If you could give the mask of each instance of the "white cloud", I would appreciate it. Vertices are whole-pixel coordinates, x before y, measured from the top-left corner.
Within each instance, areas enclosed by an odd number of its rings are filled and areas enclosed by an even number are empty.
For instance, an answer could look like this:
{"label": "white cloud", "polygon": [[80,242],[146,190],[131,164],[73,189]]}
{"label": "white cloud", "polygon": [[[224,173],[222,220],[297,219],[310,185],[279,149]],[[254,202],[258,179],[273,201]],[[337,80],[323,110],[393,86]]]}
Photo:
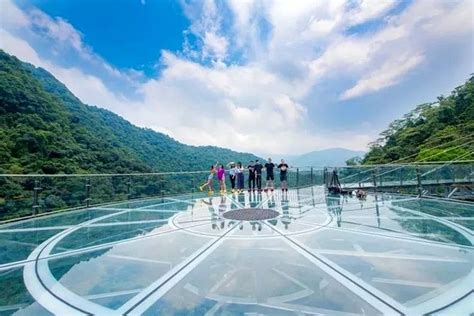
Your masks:
{"label": "white cloud", "polygon": [[101,79],[92,75],[88,75],[76,68],[65,68],[57,66],[53,62],[40,58],[36,51],[32,48],[28,42],[14,36],[7,31],[0,28],[0,48],[15,56],[21,60],[46,69],[50,72],[63,83],[77,96],[84,102],[94,105],[98,105],[115,111],[118,108],[124,108],[131,103],[122,96],[118,96],[109,90]]}
{"label": "white cloud", "polygon": [[[453,35],[462,36],[469,42],[469,34],[472,40],[473,25],[472,14],[473,4],[467,1],[437,2],[417,1],[399,15],[386,18],[388,24],[377,32],[359,36],[335,36],[333,41],[327,47],[322,55],[310,62],[312,74],[316,81],[329,76],[335,76],[346,75],[359,77],[355,84],[341,94],[341,99],[345,100],[375,92],[394,85],[403,80],[408,73],[420,65],[426,57],[426,51],[432,49],[441,41],[449,42],[453,39]],[[353,21],[365,20],[389,9],[394,4],[389,1],[381,1],[377,4],[385,8],[373,9],[366,9],[367,13],[362,17],[358,14],[352,16]]]}
{"label": "white cloud", "polygon": [[[192,25],[186,32],[185,57],[163,50],[161,60],[163,71],[160,76],[141,82],[106,63],[83,42],[81,33],[65,20],[50,17],[39,11],[24,13],[9,1],[3,0],[18,19],[2,24],[0,35],[1,47],[22,59],[49,70],[70,88],[84,102],[105,107],[123,116],[135,124],[166,133],[182,142],[198,145],[216,145],[239,150],[273,154],[307,152],[318,148],[341,147],[364,150],[377,131],[365,128],[370,121],[329,131],[313,126],[307,99],[314,86],[341,77],[353,82],[346,87],[330,86],[341,99],[349,99],[380,91],[403,81],[405,77],[430,58],[430,53],[441,40],[447,43],[456,38],[472,36],[472,3],[468,1],[431,2],[417,0],[399,15],[385,16],[396,4],[394,0],[374,1],[315,0],[290,2],[281,0],[267,1],[233,0],[226,3],[211,1],[183,1],[184,10]],[[36,32],[55,44],[69,47],[90,63],[96,64],[107,73],[126,77],[141,99],[135,102],[108,87],[108,81],[77,67],[65,67],[38,55],[37,51],[14,30],[23,29],[32,31],[32,23]],[[379,29],[359,34],[347,34],[347,29],[377,19],[383,20]],[[237,49],[245,58],[245,62],[229,64],[227,60]],[[221,5],[229,5],[233,19],[223,13]],[[198,46],[191,46],[190,34],[198,38]],[[325,100],[317,100],[316,106],[325,106]],[[200,64],[204,60],[212,63]]]}
{"label": "white cloud", "polygon": [[9,0],[0,0],[0,20],[2,27],[19,28],[24,27],[28,27],[30,23],[27,15]]}
{"label": "white cloud", "polygon": [[365,94],[369,92],[376,91],[395,84],[399,82],[404,75],[421,63],[424,59],[424,55],[418,54],[420,55],[404,56],[391,60],[385,63],[381,68],[376,70],[369,74],[364,78],[359,80],[353,87],[343,92],[341,99],[345,100]]}
{"label": "white cloud", "polygon": [[379,17],[386,13],[389,10],[396,4],[396,0],[359,0],[355,9],[351,11],[351,14],[349,20],[349,24],[354,25],[360,24]]}
{"label": "white cloud", "polygon": [[218,60],[223,60],[226,56],[228,43],[226,39],[222,36],[217,35],[216,33],[210,32],[205,32],[203,40],[204,44],[204,52],[206,56],[214,56]]}
{"label": "white cloud", "polygon": [[57,42],[62,43],[67,46],[71,47],[84,57],[91,58],[92,55],[88,48],[84,46],[81,38],[81,34],[69,23],[60,17],[52,18],[40,10],[35,9],[30,12],[30,20],[35,27],[37,31]]}
{"label": "white cloud", "polygon": [[[93,50],[83,42],[82,34],[77,30],[67,21],[59,17],[51,17],[37,9],[31,9],[28,11],[23,11],[10,0],[0,0],[0,18],[0,28],[9,32],[21,38],[26,38],[36,43],[40,42],[47,47],[58,56],[68,54],[68,50],[74,50],[80,58],[91,64],[100,71],[105,72],[109,75],[120,80],[125,81],[129,84],[133,85],[135,79],[144,77],[142,73],[134,70],[118,70],[109,64],[99,56],[93,52]],[[0,41],[4,40],[0,37]]]}
{"label": "white cloud", "polygon": [[16,37],[11,35],[10,33],[5,30],[0,28],[0,48],[22,60],[28,62],[37,66],[44,67],[44,64],[41,59],[33,48],[25,41]]}
{"label": "white cloud", "polygon": [[[185,34],[190,33],[196,36],[201,42],[202,48],[201,46],[200,56],[202,60],[210,59],[215,62],[220,62],[226,58],[227,52],[228,42],[226,38],[220,34],[221,30],[222,17],[219,13],[219,10],[214,0],[206,0],[193,3],[182,2],[185,14],[191,21],[191,25]],[[190,57],[196,55],[197,51],[191,51]],[[189,46],[185,48],[189,51]]]}

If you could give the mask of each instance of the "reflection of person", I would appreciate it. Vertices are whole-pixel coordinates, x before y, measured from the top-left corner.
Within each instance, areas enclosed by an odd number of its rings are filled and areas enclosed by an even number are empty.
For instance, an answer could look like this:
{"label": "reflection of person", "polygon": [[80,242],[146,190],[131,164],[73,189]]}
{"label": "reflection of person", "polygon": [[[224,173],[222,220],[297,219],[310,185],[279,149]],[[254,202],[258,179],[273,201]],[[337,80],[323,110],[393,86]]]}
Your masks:
{"label": "reflection of person", "polygon": [[220,202],[218,207],[219,211],[219,214],[222,215],[227,209],[226,203],[226,199],[224,195],[222,197],[221,195]]}
{"label": "reflection of person", "polygon": [[252,229],[254,232],[257,228],[258,231],[260,231],[262,230],[262,226],[260,222],[250,222]]}
{"label": "reflection of person", "polygon": [[284,159],[281,159],[281,163],[278,165],[278,169],[280,169],[280,178],[281,188],[283,192],[286,191],[288,191],[287,174],[288,168],[289,168],[288,164],[285,163]]}
{"label": "reflection of person", "polygon": [[257,196],[254,192],[250,192],[249,195],[249,201],[250,207],[256,207],[258,203]]}
{"label": "reflection of person", "polygon": [[219,218],[218,214],[216,214],[215,210],[212,204],[211,198],[209,198],[209,201],[207,201],[203,199],[202,202],[207,205],[208,205],[208,209],[211,216],[211,225],[212,229],[218,229],[218,225],[217,222]]}
{"label": "reflection of person", "polygon": [[341,227],[342,221],[342,209],[340,197],[333,197],[329,196],[327,197],[326,198],[326,204],[329,212],[334,214],[336,218],[336,222],[338,227]]}
{"label": "reflection of person", "polygon": [[271,195],[268,201],[268,207],[271,208],[275,207],[276,203],[275,205],[275,199],[274,195]]}
{"label": "reflection of person", "polygon": [[247,167],[249,173],[248,184],[248,191],[250,192],[251,190],[255,191],[255,169],[254,167],[255,165],[253,161],[250,161],[249,165]]}
{"label": "reflection of person", "polygon": [[241,194],[240,193],[237,197],[238,202],[242,205],[246,204],[245,203],[245,195]]}
{"label": "reflection of person", "polygon": [[282,196],[282,209],[283,213],[280,219],[285,229],[288,229],[288,227],[291,222],[291,220],[289,214],[289,205],[288,200],[285,200]]}
{"label": "reflection of person", "polygon": [[259,192],[261,191],[262,183],[262,171],[263,167],[261,163],[260,163],[258,159],[257,159],[255,164],[254,167],[257,188]]}
{"label": "reflection of person", "polygon": [[268,162],[265,164],[266,174],[266,183],[265,192],[267,192],[269,190],[273,191],[274,189],[274,182],[273,184],[274,178],[274,172],[275,164],[273,163],[271,158],[268,158]]}

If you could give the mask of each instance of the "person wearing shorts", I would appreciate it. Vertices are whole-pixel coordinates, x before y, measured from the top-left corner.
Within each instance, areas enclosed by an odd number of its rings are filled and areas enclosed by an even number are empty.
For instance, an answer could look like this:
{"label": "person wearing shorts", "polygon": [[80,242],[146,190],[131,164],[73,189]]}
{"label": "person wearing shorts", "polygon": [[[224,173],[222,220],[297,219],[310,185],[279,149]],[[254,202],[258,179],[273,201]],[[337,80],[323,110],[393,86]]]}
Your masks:
{"label": "person wearing shorts", "polygon": [[212,194],[213,192],[213,183],[214,175],[216,174],[216,170],[217,162],[216,165],[212,165],[210,169],[210,173],[207,178],[207,182],[202,185],[199,187],[200,191],[204,191],[203,190],[206,186],[208,189],[209,194]]}
{"label": "person wearing shorts", "polygon": [[278,165],[278,169],[280,169],[280,178],[281,188],[283,192],[288,192],[288,191],[287,172],[289,167],[288,164],[285,163],[284,159],[281,159],[281,163]]}
{"label": "person wearing shorts", "polygon": [[266,174],[266,186],[264,191],[266,192],[269,190],[273,191],[274,189],[274,182],[273,184],[274,178],[274,172],[275,164],[273,163],[271,158],[268,158],[268,162],[265,164]]}

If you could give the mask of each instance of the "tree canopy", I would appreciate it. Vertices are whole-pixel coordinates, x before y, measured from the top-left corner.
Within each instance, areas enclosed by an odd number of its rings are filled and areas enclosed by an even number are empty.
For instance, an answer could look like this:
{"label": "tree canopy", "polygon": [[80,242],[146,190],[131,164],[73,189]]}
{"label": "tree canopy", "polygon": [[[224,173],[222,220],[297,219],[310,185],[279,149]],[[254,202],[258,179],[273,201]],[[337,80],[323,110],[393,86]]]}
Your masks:
{"label": "tree canopy", "polygon": [[465,160],[474,159],[474,76],[471,76],[464,84],[454,89],[449,96],[439,96],[435,102],[418,105],[415,109],[391,123],[387,129],[380,133],[380,137],[371,144],[370,150],[363,159],[363,164],[381,164],[393,162],[438,161]]}
{"label": "tree canopy", "polygon": [[168,136],[151,130],[137,127],[112,112],[93,106],[85,105],[47,71],[22,62],[0,50],[0,154],[0,167],[2,173],[43,173],[47,174],[66,173],[89,173],[93,172],[106,173],[147,172],[206,170],[218,160],[223,162],[234,161],[248,162],[257,158],[255,155],[237,152],[222,148],[210,146],[190,146],[180,143]]}

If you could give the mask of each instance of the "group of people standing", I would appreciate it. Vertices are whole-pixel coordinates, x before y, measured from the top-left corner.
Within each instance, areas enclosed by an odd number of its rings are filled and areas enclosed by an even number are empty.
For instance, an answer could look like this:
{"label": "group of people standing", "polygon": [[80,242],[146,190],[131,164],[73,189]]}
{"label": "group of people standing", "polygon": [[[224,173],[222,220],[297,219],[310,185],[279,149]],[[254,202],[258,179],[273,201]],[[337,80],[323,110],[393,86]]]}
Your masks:
{"label": "group of people standing", "polygon": [[282,158],[280,164],[275,165],[270,157],[268,160],[263,166],[258,159],[250,162],[245,168],[240,161],[236,163],[232,162],[228,164],[229,168],[227,171],[223,164],[219,164],[217,163],[210,168],[210,173],[205,183],[199,187],[202,192],[207,187],[210,194],[213,194],[213,179],[216,174],[219,184],[220,193],[226,193],[225,175],[228,174],[231,186],[231,192],[242,193],[245,189],[244,183],[245,181],[245,171],[248,171],[248,192],[259,190],[257,191],[262,192],[262,173],[265,169],[266,177],[265,192],[274,190],[274,170],[275,168],[279,169],[281,188],[283,192],[288,191],[287,172],[289,168],[288,164]]}

